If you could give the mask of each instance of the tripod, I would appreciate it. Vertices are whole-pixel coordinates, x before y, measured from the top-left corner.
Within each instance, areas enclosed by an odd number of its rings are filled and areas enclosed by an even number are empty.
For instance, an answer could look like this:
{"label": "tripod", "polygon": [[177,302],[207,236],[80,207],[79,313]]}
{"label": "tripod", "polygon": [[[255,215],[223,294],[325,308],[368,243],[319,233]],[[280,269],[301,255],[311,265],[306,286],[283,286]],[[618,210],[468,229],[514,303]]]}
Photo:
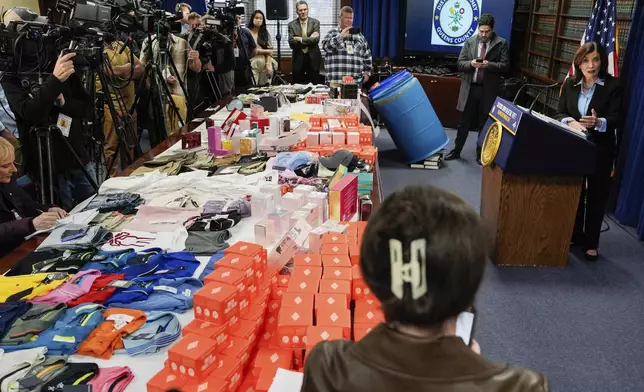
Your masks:
{"label": "tripod", "polygon": [[274,71],[273,76],[271,80],[271,84],[275,84],[276,85],[280,84],[285,85],[289,83],[284,80],[284,75],[281,71],[281,38],[282,40],[280,20],[278,18],[277,23],[277,33],[275,37],[277,42],[277,70]]}

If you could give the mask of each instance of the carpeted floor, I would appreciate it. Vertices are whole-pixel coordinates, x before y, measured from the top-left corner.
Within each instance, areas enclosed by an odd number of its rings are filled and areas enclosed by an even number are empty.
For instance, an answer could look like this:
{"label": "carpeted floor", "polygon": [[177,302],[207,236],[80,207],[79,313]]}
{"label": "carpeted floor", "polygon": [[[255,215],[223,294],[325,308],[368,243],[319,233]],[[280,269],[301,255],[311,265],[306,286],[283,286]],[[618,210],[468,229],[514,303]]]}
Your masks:
{"label": "carpeted floor", "polygon": [[[549,379],[552,391],[571,392],[610,392],[644,391],[644,244],[634,239],[631,232],[620,227],[612,219],[607,219],[610,230],[602,234],[600,251],[603,257],[596,263],[586,263],[580,254],[571,253],[567,267],[563,269],[535,268],[514,268],[489,266],[477,303],[479,313],[475,334],[487,358],[533,369],[546,374]],[[480,204],[481,169],[475,162],[475,135],[471,133],[462,155],[465,160],[448,162],[446,167],[437,171],[412,169],[400,162],[390,136],[384,131],[378,139],[381,183],[384,197],[399,188],[409,184],[429,184],[453,191],[458,194],[478,211]],[[450,140],[454,140],[455,132],[449,131]]]}

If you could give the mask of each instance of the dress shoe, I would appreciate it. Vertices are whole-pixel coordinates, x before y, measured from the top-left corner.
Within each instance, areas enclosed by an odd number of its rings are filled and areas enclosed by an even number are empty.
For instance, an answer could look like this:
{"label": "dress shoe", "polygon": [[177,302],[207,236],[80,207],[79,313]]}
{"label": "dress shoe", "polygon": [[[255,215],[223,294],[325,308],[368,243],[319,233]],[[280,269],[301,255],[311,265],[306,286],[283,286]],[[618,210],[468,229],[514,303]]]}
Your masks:
{"label": "dress shoe", "polygon": [[451,150],[445,157],[444,160],[447,161],[458,159],[460,158],[460,151],[455,150]]}
{"label": "dress shoe", "polygon": [[482,163],[480,157],[478,157],[477,156],[476,161],[479,166],[482,166]]}
{"label": "dress shoe", "polygon": [[595,250],[598,253],[594,254],[589,254],[587,250],[584,254],[584,258],[586,261],[593,262],[597,261],[599,257],[599,253]]}

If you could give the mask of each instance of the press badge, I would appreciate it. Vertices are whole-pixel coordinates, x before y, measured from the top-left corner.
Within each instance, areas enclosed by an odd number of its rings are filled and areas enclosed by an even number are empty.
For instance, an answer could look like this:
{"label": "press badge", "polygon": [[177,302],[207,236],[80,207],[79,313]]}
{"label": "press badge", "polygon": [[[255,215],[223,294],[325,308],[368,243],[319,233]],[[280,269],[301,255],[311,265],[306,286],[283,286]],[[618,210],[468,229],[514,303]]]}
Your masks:
{"label": "press badge", "polygon": [[72,120],[72,118],[68,116],[61,113],[58,115],[57,125],[65,137],[69,137]]}
{"label": "press badge", "polygon": [[239,48],[235,47],[234,50],[234,55],[235,57],[239,57],[240,53],[239,52]]}
{"label": "press badge", "polygon": [[347,44],[346,47],[347,53],[351,55],[353,55],[355,53],[353,44]]}

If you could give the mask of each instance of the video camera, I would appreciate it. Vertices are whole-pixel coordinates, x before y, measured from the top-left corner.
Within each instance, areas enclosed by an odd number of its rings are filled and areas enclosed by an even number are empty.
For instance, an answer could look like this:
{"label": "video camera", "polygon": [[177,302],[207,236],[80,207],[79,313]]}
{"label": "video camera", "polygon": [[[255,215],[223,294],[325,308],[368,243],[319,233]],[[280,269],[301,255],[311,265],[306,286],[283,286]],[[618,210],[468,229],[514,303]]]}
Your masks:
{"label": "video camera", "polygon": [[217,29],[218,24],[211,23],[214,21],[217,22],[213,17],[204,17],[205,26],[192,30],[185,38],[193,49],[199,51],[200,59],[206,64],[209,60],[215,68],[215,73],[225,73],[235,68],[235,63],[233,43],[230,38],[220,33]]}
{"label": "video camera", "polygon": [[245,11],[243,6],[238,6],[236,0],[225,0],[225,2],[218,2],[214,0],[209,0],[207,14],[212,15],[217,23],[215,24],[220,32],[225,35],[231,36],[236,27],[236,19],[237,15],[243,15]]}

